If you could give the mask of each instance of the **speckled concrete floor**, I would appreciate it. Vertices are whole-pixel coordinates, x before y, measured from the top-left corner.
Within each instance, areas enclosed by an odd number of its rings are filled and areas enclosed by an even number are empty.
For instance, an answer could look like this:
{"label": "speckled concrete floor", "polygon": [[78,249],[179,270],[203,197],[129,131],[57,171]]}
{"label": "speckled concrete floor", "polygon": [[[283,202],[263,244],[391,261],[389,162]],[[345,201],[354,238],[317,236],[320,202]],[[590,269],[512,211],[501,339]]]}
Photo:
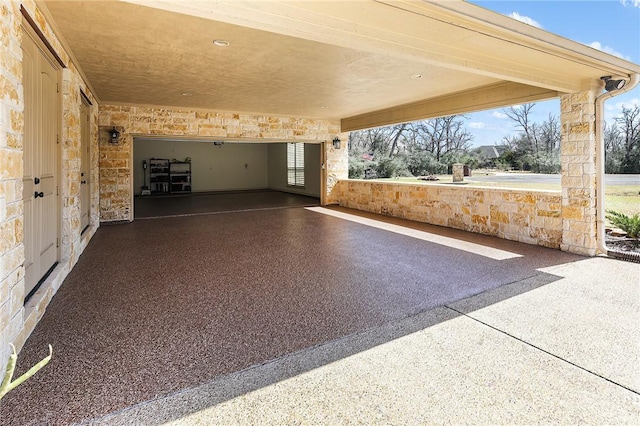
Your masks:
{"label": "speckled concrete floor", "polygon": [[[411,224],[412,233],[402,234],[395,228],[376,227],[330,214],[338,210],[289,208],[136,221],[125,225],[101,227],[62,286],[19,357],[21,371],[38,360],[51,342],[55,357],[43,371],[4,398],[0,411],[0,424],[66,424],[94,418],[151,399],[210,381],[211,379],[361,331],[371,329],[496,287],[535,276],[552,283],[554,276],[538,269],[581,259],[562,252],[425,225]],[[396,226],[407,222],[392,220]]]}
{"label": "speckled concrete floor", "polygon": [[269,190],[257,190],[253,191],[234,191],[211,193],[198,193],[156,196],[136,196],[134,202],[134,212],[135,218],[165,217],[175,215],[197,215],[215,212],[238,211],[245,210],[319,205],[319,198]]}

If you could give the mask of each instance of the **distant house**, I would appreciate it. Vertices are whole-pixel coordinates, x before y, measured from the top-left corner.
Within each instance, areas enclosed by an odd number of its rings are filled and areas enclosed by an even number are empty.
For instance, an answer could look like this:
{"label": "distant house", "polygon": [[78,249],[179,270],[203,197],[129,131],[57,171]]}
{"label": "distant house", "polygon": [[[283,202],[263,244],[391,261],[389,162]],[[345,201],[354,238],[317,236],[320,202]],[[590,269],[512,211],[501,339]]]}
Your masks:
{"label": "distant house", "polygon": [[488,145],[484,145],[477,148],[476,151],[488,159],[496,159],[500,157],[505,150],[505,146]]}
{"label": "distant house", "polygon": [[479,147],[474,151],[484,160],[479,164],[483,167],[495,167],[495,160],[499,158],[503,154],[505,150],[505,146],[489,145],[484,145]]}

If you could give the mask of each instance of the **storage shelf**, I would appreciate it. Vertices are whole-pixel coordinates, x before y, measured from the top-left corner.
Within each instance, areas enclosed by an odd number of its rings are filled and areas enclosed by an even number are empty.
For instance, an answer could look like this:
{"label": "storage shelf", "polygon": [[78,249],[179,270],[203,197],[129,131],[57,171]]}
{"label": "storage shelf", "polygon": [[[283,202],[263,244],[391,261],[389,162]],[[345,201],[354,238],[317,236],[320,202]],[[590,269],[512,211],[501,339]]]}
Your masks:
{"label": "storage shelf", "polygon": [[191,192],[191,162],[178,162],[165,159],[152,158],[148,160],[149,168],[149,177],[150,191],[152,194],[173,193],[187,193]]}
{"label": "storage shelf", "polygon": [[169,184],[171,193],[187,193],[191,192],[191,163],[187,162],[169,162]]}
{"label": "storage shelf", "polygon": [[149,166],[149,181],[151,194],[157,194],[168,193],[170,192],[169,181],[169,171],[170,171],[168,159],[151,158],[148,162]]}

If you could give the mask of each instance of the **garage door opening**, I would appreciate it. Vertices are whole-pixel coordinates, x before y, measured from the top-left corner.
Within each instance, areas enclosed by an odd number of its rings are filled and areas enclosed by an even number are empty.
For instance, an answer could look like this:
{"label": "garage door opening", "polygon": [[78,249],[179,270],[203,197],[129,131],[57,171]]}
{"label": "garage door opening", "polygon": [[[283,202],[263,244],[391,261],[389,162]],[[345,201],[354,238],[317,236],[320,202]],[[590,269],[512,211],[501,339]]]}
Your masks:
{"label": "garage door opening", "polygon": [[322,173],[322,143],[302,142],[254,142],[189,140],[135,137],[134,142],[133,158],[134,170],[134,215],[135,219],[179,215],[191,215],[270,208],[282,208],[300,206],[316,206],[321,203]]}

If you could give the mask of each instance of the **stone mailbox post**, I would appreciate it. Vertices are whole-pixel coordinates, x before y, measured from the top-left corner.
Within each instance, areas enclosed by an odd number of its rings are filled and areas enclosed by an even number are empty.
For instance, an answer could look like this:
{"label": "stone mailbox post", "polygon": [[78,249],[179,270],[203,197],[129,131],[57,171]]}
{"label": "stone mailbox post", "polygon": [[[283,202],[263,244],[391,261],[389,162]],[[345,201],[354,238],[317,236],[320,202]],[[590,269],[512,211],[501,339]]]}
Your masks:
{"label": "stone mailbox post", "polygon": [[464,179],[464,165],[459,163],[455,163],[457,164],[453,164],[452,168],[453,178],[453,182],[462,182]]}

